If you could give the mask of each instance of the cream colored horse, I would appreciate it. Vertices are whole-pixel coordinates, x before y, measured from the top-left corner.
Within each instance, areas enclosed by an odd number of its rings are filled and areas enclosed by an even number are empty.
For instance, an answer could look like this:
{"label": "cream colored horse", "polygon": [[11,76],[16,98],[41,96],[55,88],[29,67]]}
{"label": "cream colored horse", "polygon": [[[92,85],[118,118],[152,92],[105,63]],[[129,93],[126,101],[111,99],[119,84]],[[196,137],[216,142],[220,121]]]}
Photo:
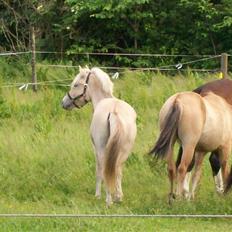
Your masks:
{"label": "cream colored horse", "polygon": [[98,68],[81,68],[80,66],[79,73],[72,82],[70,90],[63,99],[62,104],[64,109],[80,108],[90,101],[92,102],[94,110],[93,116],[90,129],[91,131],[91,136],[95,151],[96,157],[96,197],[100,198],[101,194],[101,183],[103,179],[106,187],[106,200],[108,206],[112,203],[112,199],[111,195],[114,194],[114,201],[121,201],[123,196],[121,184],[122,174],[122,164],[126,161],[131,150],[136,136],[136,111],[127,103],[114,97],[113,94],[113,84],[107,74]]}
{"label": "cream colored horse", "polygon": [[[160,135],[154,147],[150,153],[160,158],[166,158],[168,165],[168,171],[171,188],[169,199],[170,201],[174,196],[174,181],[177,177],[177,187],[176,194],[180,196],[185,195],[184,189],[186,172],[195,152],[195,170],[192,179],[192,188],[189,197],[194,198],[195,190],[200,177],[202,163],[204,157],[207,152],[214,151],[218,152],[219,162],[220,162],[224,186],[227,180],[228,172],[228,157],[231,152],[232,146],[232,107],[223,98],[210,92],[203,97],[193,92],[184,92],[173,95],[166,101],[161,110],[159,115],[160,123]],[[173,159],[173,150],[174,144],[178,140],[183,148],[183,151],[180,163],[177,169]]]}

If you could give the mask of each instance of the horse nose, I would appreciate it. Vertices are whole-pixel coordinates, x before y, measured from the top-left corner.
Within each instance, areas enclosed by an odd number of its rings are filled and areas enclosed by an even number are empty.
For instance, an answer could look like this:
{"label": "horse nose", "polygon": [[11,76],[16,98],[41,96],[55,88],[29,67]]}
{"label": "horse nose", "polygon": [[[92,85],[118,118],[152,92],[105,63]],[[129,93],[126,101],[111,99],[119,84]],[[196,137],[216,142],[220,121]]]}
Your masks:
{"label": "horse nose", "polygon": [[64,99],[62,99],[61,104],[62,108],[65,109],[68,107],[66,106],[67,104],[66,105]]}

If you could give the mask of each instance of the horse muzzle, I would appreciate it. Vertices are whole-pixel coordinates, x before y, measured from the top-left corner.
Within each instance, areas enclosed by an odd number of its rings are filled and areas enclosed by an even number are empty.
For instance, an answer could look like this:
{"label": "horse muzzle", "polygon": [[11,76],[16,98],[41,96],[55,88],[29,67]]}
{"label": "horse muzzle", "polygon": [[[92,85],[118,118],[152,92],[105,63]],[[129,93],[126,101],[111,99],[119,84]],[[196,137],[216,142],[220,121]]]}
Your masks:
{"label": "horse muzzle", "polygon": [[65,96],[64,97],[61,103],[61,104],[63,108],[63,109],[67,110],[71,110],[75,107],[73,103],[69,98],[67,95]]}

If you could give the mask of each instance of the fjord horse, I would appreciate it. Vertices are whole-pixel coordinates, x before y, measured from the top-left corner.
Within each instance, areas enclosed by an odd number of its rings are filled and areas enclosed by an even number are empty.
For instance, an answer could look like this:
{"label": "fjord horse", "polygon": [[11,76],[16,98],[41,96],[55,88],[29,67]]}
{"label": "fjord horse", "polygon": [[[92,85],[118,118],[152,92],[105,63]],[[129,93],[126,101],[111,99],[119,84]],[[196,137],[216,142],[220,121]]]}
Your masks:
{"label": "fjord horse", "polygon": [[[219,79],[221,80],[217,80],[209,82],[201,86],[194,90],[192,91],[199,94],[204,97],[207,93],[212,92],[217,95],[222,97],[223,98],[232,106],[232,80],[228,79]],[[210,156],[209,159],[211,166],[217,192],[219,193],[223,193],[225,188],[228,190],[229,186],[223,186],[223,182],[220,168],[221,168],[217,151],[213,151]],[[184,187],[186,194],[189,192],[189,187],[190,183],[191,172],[194,166],[194,156],[192,161],[189,166],[187,170],[187,173],[185,178]],[[177,159],[176,163],[176,167],[178,167],[180,163],[182,155],[182,147],[180,147],[179,150]]]}
{"label": "fjord horse", "polygon": [[[199,180],[201,168],[204,156],[208,152],[217,151],[222,173],[223,181],[225,184],[228,174],[228,157],[231,152],[232,144],[232,108],[225,99],[211,92],[209,92],[203,97],[193,92],[182,92],[171,96],[165,103],[161,109],[159,117],[160,133],[159,137],[154,147],[149,153],[159,158],[166,158],[168,165],[168,171],[171,189],[169,196],[170,202],[174,196],[174,180],[177,179],[177,187],[176,192],[177,196],[185,196],[184,183],[188,166],[189,166],[195,153],[195,171],[192,177],[192,189],[190,195],[193,199],[196,186]],[[177,169],[174,161],[173,152],[174,143],[178,140],[182,147],[183,151],[180,163]]]}
{"label": "fjord horse", "polygon": [[124,101],[118,99],[113,96],[113,85],[107,73],[98,68],[83,68],[79,67],[79,73],[72,82],[70,91],[65,95],[62,102],[63,108],[69,110],[75,108],[80,108],[91,101],[94,109],[90,130],[96,157],[96,197],[100,199],[101,193],[101,183],[104,179],[106,190],[106,202],[108,206],[113,203],[111,195],[114,194],[114,201],[121,201],[123,196],[121,184],[122,174],[122,168],[123,164],[127,159],[132,148],[136,135],[136,112],[129,104]]}

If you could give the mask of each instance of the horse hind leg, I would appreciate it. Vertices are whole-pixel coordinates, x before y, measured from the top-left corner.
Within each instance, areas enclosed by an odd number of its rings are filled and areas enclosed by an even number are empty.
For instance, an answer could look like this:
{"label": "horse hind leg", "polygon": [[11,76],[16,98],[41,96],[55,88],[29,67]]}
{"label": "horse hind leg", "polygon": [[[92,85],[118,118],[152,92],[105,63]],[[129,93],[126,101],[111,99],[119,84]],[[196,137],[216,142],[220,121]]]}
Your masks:
{"label": "horse hind leg", "polygon": [[106,187],[106,203],[107,207],[110,207],[113,203],[111,194],[109,189]]}
{"label": "horse hind leg", "polygon": [[184,180],[183,190],[184,192],[184,197],[187,199],[189,199],[190,195],[190,184],[192,173],[191,173],[193,168],[195,164],[195,152],[194,154],[190,164],[188,166],[186,174]]}
{"label": "horse hind leg", "polygon": [[[184,187],[183,185],[184,191],[184,195],[186,199],[188,199],[190,195],[190,184],[191,176],[191,172],[194,166],[195,162],[195,153],[194,155],[191,162],[188,167],[187,170],[187,172],[184,179]],[[183,150],[182,146],[180,146],[179,149],[177,158],[176,163],[176,167],[177,169],[180,164],[182,156]]]}
{"label": "horse hind leg", "polygon": [[122,202],[123,196],[122,188],[121,184],[122,178],[122,167],[121,164],[118,168],[118,171],[116,179],[116,189],[114,198],[114,202]]}
{"label": "horse hind leg", "polygon": [[[176,162],[176,167],[177,169],[180,164],[182,157],[183,149],[181,145],[179,148],[179,149]],[[194,166],[195,160],[195,156],[193,156],[192,160],[187,169],[187,172],[191,172]]]}
{"label": "horse hind leg", "polygon": [[193,158],[194,154],[194,146],[186,145],[184,146],[183,147],[183,152],[181,161],[177,169],[177,189],[176,194],[181,197],[185,195],[184,186],[185,179],[187,171],[188,168]]}
{"label": "horse hind leg", "polygon": [[99,199],[101,198],[101,186],[103,178],[103,155],[99,153],[98,153],[96,157],[96,188],[95,197]]}
{"label": "horse hind leg", "polygon": [[119,167],[120,166],[116,167],[117,169],[115,188],[114,198],[112,199],[111,191],[109,190],[107,186],[106,187],[106,203],[109,208],[113,203],[114,202],[122,202],[123,195],[121,183],[122,177],[122,168],[121,166]]}
{"label": "horse hind leg", "polygon": [[184,197],[185,199],[189,199],[190,197],[190,183],[192,175],[192,173],[190,172],[186,172],[185,179],[184,177],[183,191]]}
{"label": "horse hind leg", "polygon": [[174,190],[174,186],[176,177],[176,167],[175,163],[173,159],[173,148],[171,148],[168,153],[167,158],[168,167],[167,165],[168,172],[168,176],[170,184],[170,192],[168,196],[168,201],[170,205],[175,198]]}
{"label": "horse hind leg", "polygon": [[114,202],[122,202],[123,198],[122,183],[121,185],[123,174],[122,176],[123,166],[124,164],[128,158],[132,149],[134,143],[136,132],[136,127],[132,128],[131,129],[131,134],[128,136],[127,143],[123,143],[120,150],[116,166],[116,180],[115,187]]}

